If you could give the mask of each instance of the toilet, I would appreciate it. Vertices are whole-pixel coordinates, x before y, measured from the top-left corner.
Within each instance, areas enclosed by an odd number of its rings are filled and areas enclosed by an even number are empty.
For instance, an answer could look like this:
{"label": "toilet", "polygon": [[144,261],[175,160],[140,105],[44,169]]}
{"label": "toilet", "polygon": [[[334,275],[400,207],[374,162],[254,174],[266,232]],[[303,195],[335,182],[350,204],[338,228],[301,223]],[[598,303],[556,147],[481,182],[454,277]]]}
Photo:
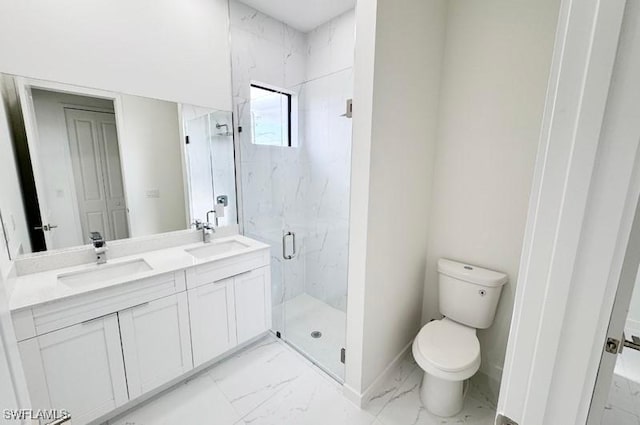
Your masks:
{"label": "toilet", "polygon": [[413,342],[412,349],[414,359],[424,372],[420,395],[423,404],[431,414],[444,417],[454,416],[462,410],[465,396],[468,388],[468,380],[478,371],[481,361],[480,345],[476,333],[476,329],[486,329],[492,325],[502,288],[507,281],[507,274],[445,259],[439,259],[437,265],[439,293],[439,309],[444,318],[430,322],[421,329]]}

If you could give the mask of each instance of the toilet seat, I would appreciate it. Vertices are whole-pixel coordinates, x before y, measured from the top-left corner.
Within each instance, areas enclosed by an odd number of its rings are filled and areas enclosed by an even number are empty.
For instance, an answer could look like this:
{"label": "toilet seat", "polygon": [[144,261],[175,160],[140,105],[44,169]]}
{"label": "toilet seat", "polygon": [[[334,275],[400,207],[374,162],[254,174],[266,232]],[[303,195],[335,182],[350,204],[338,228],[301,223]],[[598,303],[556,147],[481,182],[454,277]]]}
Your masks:
{"label": "toilet seat", "polygon": [[430,322],[422,328],[413,343],[412,349],[415,360],[424,371],[439,378],[451,381],[465,380],[472,376],[478,371],[480,364],[480,345],[476,335],[476,330],[448,319],[444,319]]}

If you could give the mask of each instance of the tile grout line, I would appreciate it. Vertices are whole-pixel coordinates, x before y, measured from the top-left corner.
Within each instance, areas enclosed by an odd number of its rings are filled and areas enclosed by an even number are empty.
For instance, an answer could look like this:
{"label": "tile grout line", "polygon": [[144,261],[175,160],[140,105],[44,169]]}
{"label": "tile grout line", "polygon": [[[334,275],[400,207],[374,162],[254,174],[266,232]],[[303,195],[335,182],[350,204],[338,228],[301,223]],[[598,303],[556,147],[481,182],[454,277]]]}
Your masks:
{"label": "tile grout line", "polygon": [[[269,401],[274,397],[279,394],[285,389],[297,382],[299,378],[303,376],[307,371],[287,382],[275,391],[272,394],[245,413],[244,415],[239,412],[227,395],[220,387],[218,383],[210,373],[217,366],[216,365],[204,371],[207,375],[214,383],[216,387],[227,401],[239,418],[233,425],[243,423],[245,418]],[[286,345],[283,348],[283,344],[278,339],[271,335],[269,335],[264,339],[270,341],[268,342],[259,344],[249,349],[247,352],[249,352],[262,347],[273,344],[278,344],[280,349],[284,352]],[[299,356],[301,354],[295,353]]]}

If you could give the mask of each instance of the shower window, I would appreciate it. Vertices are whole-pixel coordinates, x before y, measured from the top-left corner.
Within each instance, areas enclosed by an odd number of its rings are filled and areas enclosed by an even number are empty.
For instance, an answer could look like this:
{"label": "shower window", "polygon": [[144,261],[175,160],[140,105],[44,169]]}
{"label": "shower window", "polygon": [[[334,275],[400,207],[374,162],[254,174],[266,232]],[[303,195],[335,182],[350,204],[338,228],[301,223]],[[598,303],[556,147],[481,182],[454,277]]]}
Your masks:
{"label": "shower window", "polygon": [[256,145],[281,146],[288,147],[292,146],[292,94],[273,88],[269,88],[256,84],[251,84],[251,100],[250,107],[251,111],[252,143]]}

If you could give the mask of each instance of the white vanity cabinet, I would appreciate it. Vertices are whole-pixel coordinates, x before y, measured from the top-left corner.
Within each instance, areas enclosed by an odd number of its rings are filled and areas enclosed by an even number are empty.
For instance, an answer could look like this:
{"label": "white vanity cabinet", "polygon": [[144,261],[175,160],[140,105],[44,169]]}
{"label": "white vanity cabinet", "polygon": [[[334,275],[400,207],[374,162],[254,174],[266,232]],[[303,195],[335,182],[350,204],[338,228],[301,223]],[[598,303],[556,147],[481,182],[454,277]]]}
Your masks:
{"label": "white vanity cabinet", "polygon": [[19,348],[33,406],[42,409],[48,408],[65,409],[73,413],[73,424],[86,423],[124,404],[128,399],[117,314],[106,316],[81,323],[39,336],[19,343]]}
{"label": "white vanity cabinet", "polygon": [[198,366],[218,356],[231,349],[237,344],[236,327],[236,315],[234,293],[234,278],[230,278],[210,283],[188,290],[194,366]]}
{"label": "white vanity cabinet", "polygon": [[239,275],[234,278],[234,288],[236,315],[236,319],[237,337],[238,343],[242,343],[263,333],[271,328],[271,296],[270,267],[264,267],[259,269],[255,269]]}
{"label": "white vanity cabinet", "polygon": [[192,364],[184,270],[135,281],[109,289],[37,306],[13,314],[15,328],[32,404],[36,408],[65,409],[71,413],[73,424],[85,424],[106,414],[130,400],[179,376],[191,369]]}
{"label": "white vanity cabinet", "polygon": [[268,246],[260,244],[257,249],[222,258],[193,265],[186,264],[180,269],[112,285],[98,290],[79,292],[71,297],[42,302],[11,311],[33,407],[37,409],[65,409],[71,413],[73,425],[79,425],[104,419],[105,415],[126,404],[125,409],[147,396],[195,373],[194,368],[201,366],[200,370],[241,344],[267,332],[271,325],[270,257]]}
{"label": "white vanity cabinet", "polygon": [[149,302],[118,312],[121,338],[129,397],[133,399],[191,370],[193,366],[189,325],[189,315],[186,292],[173,295]]}
{"label": "white vanity cabinet", "polygon": [[192,288],[187,291],[189,299],[194,364],[197,366],[204,363],[236,346],[268,331],[271,326],[271,313],[270,266],[264,266],[259,268],[242,272],[234,276],[207,283],[204,275],[196,270],[187,273],[187,286]]}

